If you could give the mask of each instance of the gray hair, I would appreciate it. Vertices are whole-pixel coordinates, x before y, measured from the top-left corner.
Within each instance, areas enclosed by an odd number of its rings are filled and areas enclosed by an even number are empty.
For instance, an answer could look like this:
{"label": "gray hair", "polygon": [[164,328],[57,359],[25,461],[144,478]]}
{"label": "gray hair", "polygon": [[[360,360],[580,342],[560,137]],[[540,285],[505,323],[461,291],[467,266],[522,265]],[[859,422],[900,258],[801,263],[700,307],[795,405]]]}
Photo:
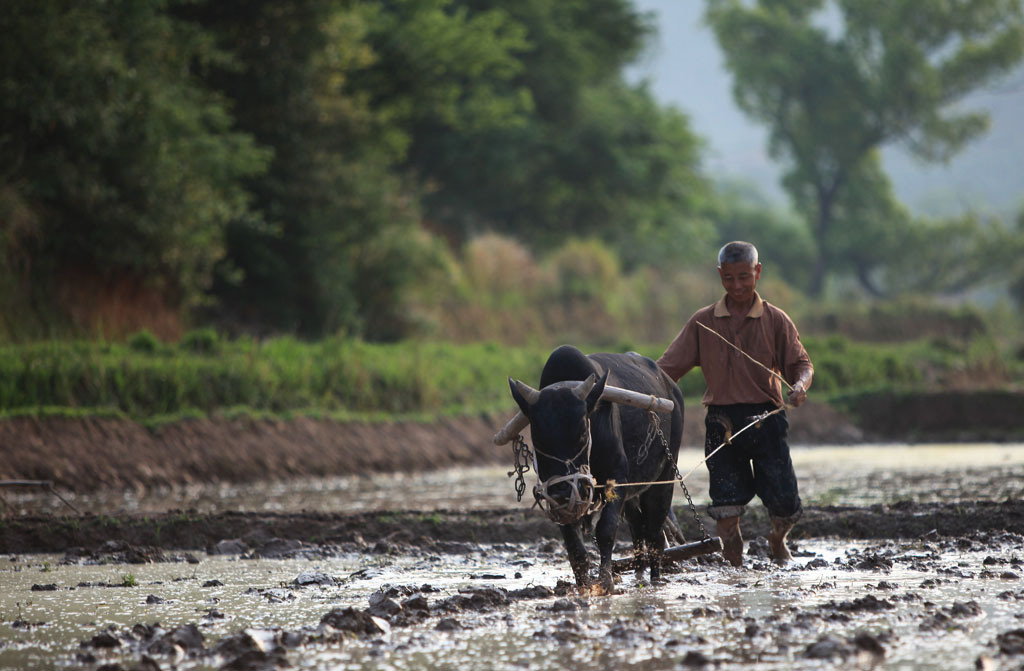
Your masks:
{"label": "gray hair", "polygon": [[753,244],[742,241],[734,241],[728,243],[721,248],[718,254],[718,265],[737,263],[746,262],[753,266],[758,265],[758,253],[756,248]]}

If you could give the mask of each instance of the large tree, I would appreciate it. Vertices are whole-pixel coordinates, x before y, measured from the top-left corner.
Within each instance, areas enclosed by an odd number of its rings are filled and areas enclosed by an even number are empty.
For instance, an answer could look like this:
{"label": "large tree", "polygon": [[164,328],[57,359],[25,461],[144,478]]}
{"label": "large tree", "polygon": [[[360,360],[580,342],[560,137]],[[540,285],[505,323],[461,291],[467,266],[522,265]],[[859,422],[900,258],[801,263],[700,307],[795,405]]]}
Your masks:
{"label": "large tree", "polygon": [[925,161],[946,161],[988,128],[985,112],[965,110],[954,105],[972,91],[1011,71],[1024,53],[1024,8],[1019,0],[760,0],[752,4],[737,0],[708,0],[707,16],[734,76],[734,95],[741,109],[770,128],[770,155],[786,162],[785,187],[805,212],[817,247],[810,282],[811,293],[820,295],[827,273],[849,262],[866,285],[877,292],[863,259],[845,259],[846,255],[867,252],[857,231],[863,224],[865,236],[881,241],[886,226],[896,227],[903,218],[893,203],[888,180],[877,164],[877,149],[889,143],[900,143]]}
{"label": "large tree", "polygon": [[[247,212],[247,197],[239,181],[262,170],[268,157],[247,135],[234,131],[224,99],[204,88],[190,69],[228,61],[203,30],[166,15],[164,2],[116,0],[100,4],[58,0],[11,0],[0,4],[0,274],[5,282],[2,299],[9,304],[14,293],[28,294],[19,320],[28,322],[36,311],[44,329],[59,326],[69,308],[82,314],[76,326],[116,331],[131,324],[94,324],[81,305],[58,304],[54,296],[68,294],[70,304],[114,286],[143,284],[170,311],[196,303],[209,284],[213,266],[223,253],[223,227]],[[14,329],[27,336],[32,329]]]}
{"label": "large tree", "polygon": [[421,128],[472,129],[511,123],[526,106],[523,96],[500,85],[520,68],[513,54],[522,37],[498,11],[471,15],[448,0],[345,1],[341,0],[208,0],[181,12],[218,36],[220,45],[234,55],[239,65],[209,72],[207,82],[232,100],[239,125],[276,153],[267,174],[248,183],[261,220],[237,220],[228,230],[228,252],[215,288],[220,314],[247,328],[294,332],[308,336],[344,331],[378,339],[403,335],[401,292],[419,280],[430,248],[418,243],[420,179],[402,168]]}
{"label": "large tree", "polygon": [[[504,81],[493,81],[490,92],[526,101],[530,106],[511,123],[470,126],[441,125],[438,118],[416,118],[406,166],[430,186],[423,200],[425,215],[434,227],[456,239],[491,230],[514,235],[540,249],[555,247],[569,236],[597,236],[616,246],[626,265],[665,259],[676,261],[695,246],[695,236],[710,231],[702,216],[711,192],[700,171],[700,143],[683,112],[658,105],[645,86],[625,83],[622,69],[642,52],[653,26],[628,0],[523,0],[512,3],[496,0],[458,0],[452,5],[477,17],[499,13],[519,29],[520,41],[515,50],[518,67]],[[440,58],[422,53],[415,40],[395,38],[404,34],[393,29],[382,35],[388,47],[376,65],[384,80],[405,81]]]}

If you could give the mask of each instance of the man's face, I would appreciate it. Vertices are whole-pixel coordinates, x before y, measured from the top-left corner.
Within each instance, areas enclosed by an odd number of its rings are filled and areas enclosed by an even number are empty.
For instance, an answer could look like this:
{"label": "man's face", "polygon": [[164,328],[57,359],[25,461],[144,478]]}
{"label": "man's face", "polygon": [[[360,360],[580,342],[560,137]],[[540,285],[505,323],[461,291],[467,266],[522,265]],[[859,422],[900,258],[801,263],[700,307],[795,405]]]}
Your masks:
{"label": "man's face", "polygon": [[753,301],[753,295],[761,273],[761,263],[754,265],[746,262],[724,263],[718,268],[722,283],[730,300],[737,305],[745,305]]}

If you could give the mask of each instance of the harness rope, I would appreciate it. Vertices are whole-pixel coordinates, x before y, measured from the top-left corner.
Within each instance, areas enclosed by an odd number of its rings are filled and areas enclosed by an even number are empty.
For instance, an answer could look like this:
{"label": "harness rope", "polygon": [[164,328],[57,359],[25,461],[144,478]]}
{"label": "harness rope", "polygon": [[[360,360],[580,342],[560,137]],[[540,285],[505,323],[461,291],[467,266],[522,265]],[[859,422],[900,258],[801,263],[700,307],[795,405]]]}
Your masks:
{"label": "harness rope", "polygon": [[793,386],[788,383],[780,374],[761,363],[745,352],[736,345],[727,339],[715,330],[698,321],[696,323],[703,328],[713,334],[742,355],[778,379],[788,388],[794,392]]}
{"label": "harness rope", "polygon": [[[730,444],[732,439],[740,434],[771,416],[776,414],[786,409],[786,405],[771,411],[766,412],[753,418],[751,422],[729,437],[708,454],[684,475],[680,479],[684,480],[727,444]],[[629,483],[617,483],[613,485],[599,485],[599,487],[608,487],[612,486],[617,487],[648,486],[652,485],[674,483],[676,480],[664,480],[660,481],[656,481]]]}
{"label": "harness rope", "polygon": [[[534,489],[535,503],[557,523],[564,524],[574,522],[583,516],[600,510],[606,501],[614,500],[614,492],[617,487],[645,487],[678,482],[684,493],[695,522],[706,541],[710,537],[699,516],[685,484],[685,479],[740,434],[770,417],[787,409],[789,405],[784,403],[774,410],[762,413],[734,434],[727,434],[725,440],[696,464],[683,476],[679,471],[660,426],[660,419],[654,409],[658,399],[652,394],[646,410],[651,420],[644,441],[637,453],[639,463],[645,462],[655,435],[660,437],[669,461],[675,472],[676,480],[620,483],[611,480],[601,486],[597,484],[589,469],[591,441],[589,417],[586,426],[586,444],[571,459],[563,459],[536,449],[532,452],[521,435],[516,435],[512,441],[514,468],[507,476],[516,475],[515,489],[520,502],[525,491],[525,472],[529,470],[529,462],[532,458],[534,471],[539,474],[536,457],[538,453],[547,458],[564,463],[571,471],[575,466],[574,461],[586,450],[588,462],[580,466],[576,472],[563,476],[555,476],[537,484]],[[790,391],[796,391],[781,375],[755,359],[713,329],[698,321],[698,325],[716,336],[739,353],[780,380]],[[549,487],[564,482],[571,484],[570,501],[559,503],[547,493]],[[606,489],[605,495],[594,502],[593,495],[596,489]],[[586,496],[580,490],[581,483]]]}

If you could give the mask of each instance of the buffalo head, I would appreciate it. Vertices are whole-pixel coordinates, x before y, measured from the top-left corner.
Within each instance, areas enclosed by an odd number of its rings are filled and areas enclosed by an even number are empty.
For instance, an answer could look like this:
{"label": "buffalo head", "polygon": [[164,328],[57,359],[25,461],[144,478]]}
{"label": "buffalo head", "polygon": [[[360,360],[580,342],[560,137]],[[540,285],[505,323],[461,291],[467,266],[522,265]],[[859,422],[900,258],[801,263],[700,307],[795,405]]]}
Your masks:
{"label": "buffalo head", "polygon": [[[541,482],[535,492],[538,501],[546,500],[548,512],[557,523],[569,524],[584,514],[590,506],[587,502],[592,501],[594,482],[590,474],[589,455],[591,443],[590,418],[605,389],[607,374],[598,379],[592,373],[586,380],[558,382],[537,390],[517,380],[509,379],[512,394],[523,413],[530,421],[536,461],[537,476]],[[581,486],[589,487],[589,491],[581,495]]]}

